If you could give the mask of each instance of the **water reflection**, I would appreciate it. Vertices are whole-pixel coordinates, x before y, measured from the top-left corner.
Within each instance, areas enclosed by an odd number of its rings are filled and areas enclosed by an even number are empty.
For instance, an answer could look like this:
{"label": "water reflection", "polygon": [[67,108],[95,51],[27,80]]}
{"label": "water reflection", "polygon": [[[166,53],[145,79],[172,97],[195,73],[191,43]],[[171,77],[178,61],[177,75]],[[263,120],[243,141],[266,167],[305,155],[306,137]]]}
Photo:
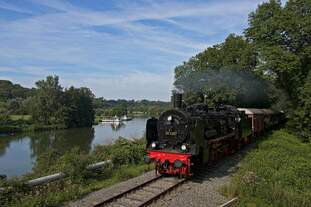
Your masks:
{"label": "water reflection", "polygon": [[49,132],[33,133],[30,136],[30,142],[32,153],[32,157],[38,156],[50,149],[56,150],[59,154],[63,154],[67,151],[74,147],[79,147],[82,151],[87,152],[91,151],[92,142],[94,138],[94,128],[81,128],[83,129],[78,129],[62,130]]}
{"label": "water reflection", "polygon": [[126,124],[122,122],[114,122],[110,124],[112,129],[112,130],[117,131],[121,129],[121,128],[126,126]]}
{"label": "water reflection", "polygon": [[28,133],[11,136],[0,136],[0,174],[5,174],[9,176],[20,175],[24,174],[27,172],[31,171],[32,167],[36,161],[36,158],[45,152],[51,149],[55,150],[60,154],[62,154],[74,147],[78,147],[87,154],[98,144],[106,144],[111,142],[121,136],[127,138],[134,138],[141,137],[144,135],[146,119],[144,117],[139,119],[133,119],[132,121],[116,125],[108,124],[103,124],[97,125],[92,128],[84,128],[65,130],[51,131]]}

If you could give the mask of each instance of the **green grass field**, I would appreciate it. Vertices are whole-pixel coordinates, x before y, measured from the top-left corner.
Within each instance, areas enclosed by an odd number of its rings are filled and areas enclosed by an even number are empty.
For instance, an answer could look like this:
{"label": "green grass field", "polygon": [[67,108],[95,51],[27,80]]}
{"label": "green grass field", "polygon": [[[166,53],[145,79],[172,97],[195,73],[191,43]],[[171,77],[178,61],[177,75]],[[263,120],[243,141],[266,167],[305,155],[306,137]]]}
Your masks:
{"label": "green grass field", "polygon": [[242,161],[241,166],[229,185],[223,187],[222,191],[229,197],[233,197],[238,196],[239,200],[237,206],[243,206],[260,207],[265,206],[270,207],[274,206],[283,207],[304,207],[311,206],[311,143],[303,143],[296,137],[283,130],[279,130],[265,136],[258,143],[256,148],[250,151]]}
{"label": "green grass field", "polygon": [[29,115],[10,115],[10,119],[13,121],[22,120],[27,120],[27,121],[31,119],[31,116]]}

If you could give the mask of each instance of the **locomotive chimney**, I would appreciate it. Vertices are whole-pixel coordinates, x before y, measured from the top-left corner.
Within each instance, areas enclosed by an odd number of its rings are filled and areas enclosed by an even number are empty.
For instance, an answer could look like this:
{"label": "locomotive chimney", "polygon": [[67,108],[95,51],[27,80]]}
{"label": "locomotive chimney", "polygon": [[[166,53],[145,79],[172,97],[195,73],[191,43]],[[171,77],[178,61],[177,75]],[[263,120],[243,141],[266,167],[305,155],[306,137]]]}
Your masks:
{"label": "locomotive chimney", "polygon": [[182,108],[182,94],[180,93],[174,92],[172,96],[173,107],[176,108],[180,108],[178,109]]}

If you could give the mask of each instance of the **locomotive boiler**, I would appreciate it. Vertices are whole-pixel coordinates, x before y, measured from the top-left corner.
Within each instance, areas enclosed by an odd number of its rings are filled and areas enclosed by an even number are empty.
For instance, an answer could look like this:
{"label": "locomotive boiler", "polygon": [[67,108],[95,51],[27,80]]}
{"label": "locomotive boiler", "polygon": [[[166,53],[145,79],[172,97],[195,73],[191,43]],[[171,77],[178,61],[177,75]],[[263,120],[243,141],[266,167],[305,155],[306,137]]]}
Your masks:
{"label": "locomotive boiler", "polygon": [[243,135],[243,130],[251,132],[251,126],[243,112],[239,112],[236,107],[226,105],[214,107],[210,107],[203,103],[196,104],[185,106],[182,100],[182,94],[175,93],[172,97],[173,108],[162,113],[158,119],[152,118],[148,120],[146,125],[147,155],[145,158],[145,163],[155,162],[156,172],[163,174],[171,174],[183,176],[191,176],[193,173],[193,165],[197,165],[202,166],[217,160],[224,155],[229,154],[240,148],[241,142]]}

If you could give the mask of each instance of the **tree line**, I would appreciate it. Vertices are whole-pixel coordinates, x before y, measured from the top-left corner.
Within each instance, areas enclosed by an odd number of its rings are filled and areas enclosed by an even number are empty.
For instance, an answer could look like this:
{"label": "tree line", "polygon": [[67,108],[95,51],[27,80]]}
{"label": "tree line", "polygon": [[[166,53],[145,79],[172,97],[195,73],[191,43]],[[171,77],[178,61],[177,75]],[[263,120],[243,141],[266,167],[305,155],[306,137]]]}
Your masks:
{"label": "tree line", "polygon": [[168,102],[161,101],[139,100],[126,100],[122,99],[114,100],[109,100],[105,99],[102,97],[98,98],[94,98],[94,108],[97,116],[121,116],[125,114],[130,114],[141,113],[151,115],[157,115],[159,114],[170,107],[170,103]]}
{"label": "tree line", "polygon": [[93,125],[95,113],[93,105],[93,100],[95,97],[90,89],[85,87],[77,88],[72,86],[64,89],[60,84],[58,76],[49,76],[44,80],[40,80],[35,83],[37,89],[27,89],[6,81],[1,81],[2,83],[6,83],[7,88],[12,89],[13,92],[6,96],[1,93],[2,97],[0,109],[2,113],[0,120],[0,125],[9,125],[15,124],[8,118],[12,115],[30,115],[31,119],[27,120],[27,124],[34,124],[44,126],[54,126],[58,128],[88,127]]}
{"label": "tree line", "polygon": [[176,89],[184,92],[188,103],[206,100],[209,104],[214,105],[222,103],[245,107],[270,107],[287,112],[289,119],[289,126],[305,139],[310,138],[311,130],[311,0],[289,0],[283,7],[280,0],[271,0],[259,5],[256,11],[249,14],[248,20],[249,24],[242,35],[231,34],[221,43],[208,48],[175,68],[175,83]]}
{"label": "tree line", "polygon": [[157,115],[170,107],[170,103],[162,101],[136,100],[126,100],[122,99],[116,100],[107,100],[102,97],[96,98],[90,89],[84,87],[80,88],[70,87],[65,89],[60,85],[58,76],[48,76],[45,80],[40,80],[35,83],[36,88],[26,88],[6,80],[0,80],[0,132],[13,131],[19,131],[29,127],[35,125],[36,129],[40,130],[46,128],[60,128],[87,127],[91,126],[95,121],[99,121],[103,116],[121,116],[125,114],[135,115],[136,112],[139,115]]}

